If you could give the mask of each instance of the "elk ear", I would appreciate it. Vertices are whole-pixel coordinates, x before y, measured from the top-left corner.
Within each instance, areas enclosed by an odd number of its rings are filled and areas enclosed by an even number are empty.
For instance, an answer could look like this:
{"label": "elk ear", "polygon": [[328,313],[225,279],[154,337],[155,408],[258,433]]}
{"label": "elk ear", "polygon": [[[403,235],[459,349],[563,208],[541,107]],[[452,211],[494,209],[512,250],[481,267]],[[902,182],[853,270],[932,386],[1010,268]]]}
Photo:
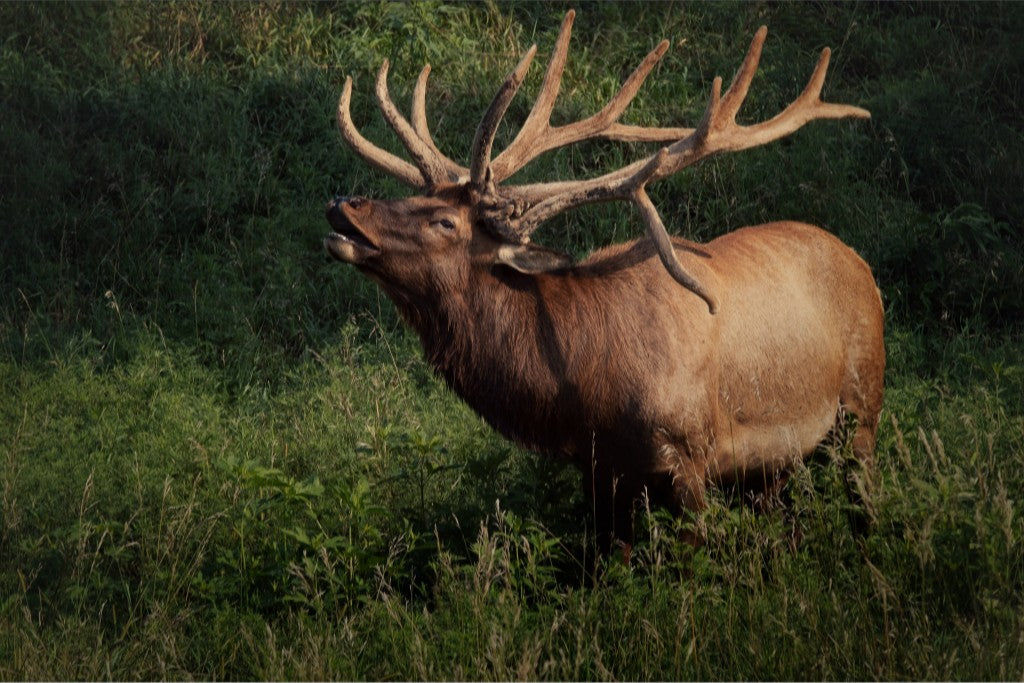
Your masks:
{"label": "elk ear", "polygon": [[533,274],[561,269],[569,267],[573,262],[570,256],[536,245],[526,244],[524,245],[502,245],[498,250],[495,257],[495,263],[502,264],[522,273]]}

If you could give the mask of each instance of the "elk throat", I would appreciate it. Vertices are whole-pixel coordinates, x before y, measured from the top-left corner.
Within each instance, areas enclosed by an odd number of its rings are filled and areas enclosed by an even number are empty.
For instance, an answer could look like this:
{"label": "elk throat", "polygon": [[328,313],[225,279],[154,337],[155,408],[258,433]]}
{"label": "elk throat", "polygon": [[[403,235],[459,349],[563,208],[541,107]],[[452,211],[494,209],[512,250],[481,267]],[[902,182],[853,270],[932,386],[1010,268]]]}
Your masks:
{"label": "elk throat", "polygon": [[[570,454],[580,439],[589,439],[593,417],[568,368],[573,361],[567,354],[594,356],[595,350],[577,346],[567,350],[561,341],[574,326],[559,310],[548,310],[538,277],[506,272],[500,280],[489,275],[458,294],[448,292],[445,296],[429,297],[430,303],[392,296],[406,322],[418,333],[427,362],[458,396],[504,437],[530,450],[559,454]],[[513,287],[504,281],[507,277],[515,281]]]}

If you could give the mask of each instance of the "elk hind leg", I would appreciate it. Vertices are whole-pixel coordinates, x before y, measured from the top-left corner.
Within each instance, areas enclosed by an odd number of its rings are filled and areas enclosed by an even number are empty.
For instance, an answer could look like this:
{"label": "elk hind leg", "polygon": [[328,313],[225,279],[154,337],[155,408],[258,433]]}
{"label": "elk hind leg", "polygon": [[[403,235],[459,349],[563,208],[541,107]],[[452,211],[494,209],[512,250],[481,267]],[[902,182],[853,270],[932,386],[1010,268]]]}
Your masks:
{"label": "elk hind leg", "polygon": [[850,457],[843,457],[844,482],[848,499],[852,507],[850,522],[856,535],[864,535],[874,518],[871,496],[875,475],[874,458],[881,400],[881,393],[879,387],[877,400],[866,400],[862,392],[845,400],[841,399],[841,406],[837,416],[836,430],[841,454],[849,447]]}

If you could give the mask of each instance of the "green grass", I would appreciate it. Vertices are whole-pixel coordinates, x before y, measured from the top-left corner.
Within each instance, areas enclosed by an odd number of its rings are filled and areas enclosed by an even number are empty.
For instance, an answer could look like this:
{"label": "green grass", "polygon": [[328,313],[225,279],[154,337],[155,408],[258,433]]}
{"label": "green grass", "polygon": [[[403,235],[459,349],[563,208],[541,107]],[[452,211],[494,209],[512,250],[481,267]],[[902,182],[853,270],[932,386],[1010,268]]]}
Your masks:
{"label": "green grass", "polygon": [[[870,507],[876,527],[864,540],[851,535],[836,449],[796,472],[789,511],[756,516],[717,497],[702,518],[709,544],[695,553],[676,543],[677,522],[656,509],[646,516],[632,566],[593,562],[593,522],[574,470],[517,449],[496,435],[434,378],[411,335],[375,285],[322,254],[323,204],[337,192],[396,197],[404,190],[355,159],[333,128],[333,111],[345,75],[355,76],[354,117],[369,138],[398,151],[370,96],[376,67],[390,58],[392,95],[405,106],[422,63],[433,64],[427,109],[439,146],[464,160],[476,122],[504,74],[532,41],[547,55],[566,7],[541,4],[24,4],[0,4],[0,595],[0,679],[270,678],[279,679],[685,679],[1009,679],[1024,676],[1024,525],[1019,510],[1024,489],[1024,239],[1022,98],[1024,10],[1018,4],[590,4],[581,6],[555,123],[595,112],[660,37],[674,44],[626,116],[634,124],[688,125],[699,116],[713,75],[731,76],[758,24],[771,31],[745,113],[752,120],[772,114],[799,92],[821,46],[834,47],[826,98],[867,107],[872,120],[816,123],[781,143],[712,161],[651,188],[668,229],[701,240],[759,221],[788,218],[822,224],[859,250],[875,270],[887,307],[887,392]],[[628,206],[597,206],[554,219],[536,238],[576,254],[642,233]],[[523,172],[524,179],[584,176],[637,157],[643,149],[591,143],[545,156]],[[506,118],[522,122],[542,77],[537,65]]]}

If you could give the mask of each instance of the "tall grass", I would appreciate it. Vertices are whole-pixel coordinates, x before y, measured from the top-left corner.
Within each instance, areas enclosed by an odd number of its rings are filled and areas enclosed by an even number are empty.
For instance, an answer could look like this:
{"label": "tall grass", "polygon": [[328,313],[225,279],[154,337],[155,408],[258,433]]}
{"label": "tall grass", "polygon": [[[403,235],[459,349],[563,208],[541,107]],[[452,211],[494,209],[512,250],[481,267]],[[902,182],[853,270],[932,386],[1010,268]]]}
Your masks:
{"label": "tall grass", "polygon": [[[791,218],[825,225],[861,252],[875,269],[887,306],[888,390],[869,507],[875,526],[865,539],[850,534],[837,446],[796,471],[787,509],[757,516],[718,495],[700,519],[709,543],[697,552],[676,543],[679,522],[654,509],[640,519],[641,540],[630,567],[594,559],[592,520],[575,471],[516,449],[497,436],[437,381],[375,285],[321,254],[322,204],[336,192],[397,196],[404,190],[364,166],[340,142],[331,117],[345,75],[355,76],[354,117],[368,138],[399,152],[371,99],[373,73],[383,58],[392,60],[392,94],[403,103],[423,62],[433,64],[427,111],[440,148],[461,159],[494,88],[530,41],[549,50],[566,7],[540,4],[25,4],[0,4],[0,423],[0,678],[561,678],[1019,678],[1024,670],[1024,528],[1018,510],[1024,477],[1024,366],[1021,361],[1024,276],[1021,99],[1024,13],[1017,4],[595,4],[580,6],[556,122],[595,112],[658,38],[674,44],[626,116],[633,123],[683,125],[698,118],[711,78],[732,73],[757,25],[769,25],[769,41],[749,99],[749,121],[772,114],[798,93],[822,45],[835,49],[825,97],[870,108],[871,122],[819,122],[779,144],[712,161],[652,188],[669,229],[702,240],[757,221]],[[537,238],[575,254],[641,234],[627,207],[599,206],[555,219]],[[547,155],[523,172],[524,179],[581,177],[637,157],[643,149],[597,142]],[[522,122],[542,77],[536,67],[507,117]]]}

